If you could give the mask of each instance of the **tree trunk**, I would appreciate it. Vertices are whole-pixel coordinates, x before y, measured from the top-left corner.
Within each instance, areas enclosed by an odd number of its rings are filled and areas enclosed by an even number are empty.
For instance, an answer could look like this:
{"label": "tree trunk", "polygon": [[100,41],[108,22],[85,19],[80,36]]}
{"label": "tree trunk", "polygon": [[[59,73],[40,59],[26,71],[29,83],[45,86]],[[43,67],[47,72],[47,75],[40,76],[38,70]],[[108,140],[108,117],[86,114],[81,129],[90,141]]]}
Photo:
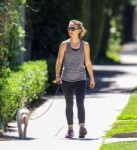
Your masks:
{"label": "tree trunk", "polygon": [[96,62],[98,58],[100,48],[101,44],[101,42],[103,34],[104,27],[105,21],[105,15],[106,11],[105,13],[106,4],[107,0],[95,1],[97,0],[92,0],[91,5],[91,24],[90,22],[91,26],[90,29],[91,31],[90,40],[92,52],[91,59],[92,57],[93,62]]}

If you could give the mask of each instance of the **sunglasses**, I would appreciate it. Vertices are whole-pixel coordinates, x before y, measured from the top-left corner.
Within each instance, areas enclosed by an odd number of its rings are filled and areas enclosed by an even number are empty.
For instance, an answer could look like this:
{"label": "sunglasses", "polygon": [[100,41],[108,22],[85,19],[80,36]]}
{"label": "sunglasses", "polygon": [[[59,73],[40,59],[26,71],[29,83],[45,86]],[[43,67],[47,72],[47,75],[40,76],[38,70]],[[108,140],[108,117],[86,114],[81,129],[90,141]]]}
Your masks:
{"label": "sunglasses", "polygon": [[80,29],[80,28],[71,27],[67,27],[68,32],[69,30],[74,31]]}

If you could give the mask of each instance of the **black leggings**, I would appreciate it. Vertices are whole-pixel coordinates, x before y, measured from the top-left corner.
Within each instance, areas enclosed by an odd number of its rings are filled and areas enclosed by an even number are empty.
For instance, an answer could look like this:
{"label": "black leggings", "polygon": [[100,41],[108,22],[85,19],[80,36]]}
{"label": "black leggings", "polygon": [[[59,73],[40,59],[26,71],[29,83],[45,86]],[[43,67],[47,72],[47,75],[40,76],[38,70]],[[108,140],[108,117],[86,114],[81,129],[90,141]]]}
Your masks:
{"label": "black leggings", "polygon": [[80,80],[82,81],[70,82],[66,81],[62,81],[62,89],[65,97],[66,103],[66,114],[68,125],[74,124],[73,123],[73,96],[75,90],[76,98],[76,102],[78,110],[78,115],[79,123],[85,123],[85,116],[84,101],[86,89],[86,80]]}

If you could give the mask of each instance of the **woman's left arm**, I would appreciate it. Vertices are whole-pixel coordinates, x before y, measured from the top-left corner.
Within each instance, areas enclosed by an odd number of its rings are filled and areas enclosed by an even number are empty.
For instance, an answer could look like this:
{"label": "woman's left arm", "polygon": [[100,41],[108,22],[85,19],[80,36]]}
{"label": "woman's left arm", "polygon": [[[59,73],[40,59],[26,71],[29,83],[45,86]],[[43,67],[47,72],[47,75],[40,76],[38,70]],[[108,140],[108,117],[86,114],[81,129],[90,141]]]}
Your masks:
{"label": "woman's left arm", "polygon": [[92,64],[90,57],[90,47],[88,43],[89,42],[84,42],[84,51],[85,61],[85,65],[88,71],[90,78],[90,87],[93,88],[94,88],[95,84],[93,71]]}

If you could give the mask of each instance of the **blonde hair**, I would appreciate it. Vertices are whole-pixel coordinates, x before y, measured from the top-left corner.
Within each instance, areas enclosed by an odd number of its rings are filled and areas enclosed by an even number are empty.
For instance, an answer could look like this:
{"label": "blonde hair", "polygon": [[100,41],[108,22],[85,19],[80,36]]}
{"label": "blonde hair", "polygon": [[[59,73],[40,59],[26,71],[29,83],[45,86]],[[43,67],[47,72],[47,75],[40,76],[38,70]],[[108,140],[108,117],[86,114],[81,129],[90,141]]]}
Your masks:
{"label": "blonde hair", "polygon": [[81,28],[81,32],[79,34],[79,38],[82,38],[85,34],[86,33],[87,33],[86,29],[84,27],[82,22],[77,20],[70,20],[69,24],[72,23],[76,25],[80,30]]}

